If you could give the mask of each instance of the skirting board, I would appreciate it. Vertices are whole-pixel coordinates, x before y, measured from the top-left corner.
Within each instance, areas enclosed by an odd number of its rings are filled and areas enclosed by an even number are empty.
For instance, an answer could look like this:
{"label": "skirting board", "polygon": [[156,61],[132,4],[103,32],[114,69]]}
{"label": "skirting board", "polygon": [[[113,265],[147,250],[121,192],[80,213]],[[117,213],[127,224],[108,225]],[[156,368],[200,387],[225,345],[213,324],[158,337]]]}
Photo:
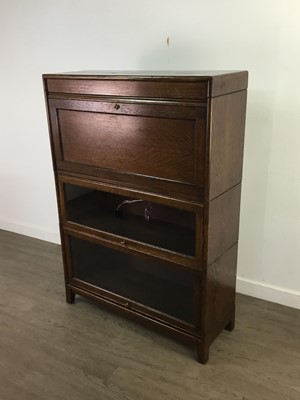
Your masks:
{"label": "skirting board", "polygon": [[293,308],[300,309],[300,292],[260,282],[251,280],[244,278],[237,277],[237,292],[242,294],[276,303]]}
{"label": "skirting board", "polygon": [[41,229],[35,226],[27,225],[13,222],[13,221],[4,220],[0,220],[0,229],[20,234],[42,240],[50,242],[57,244],[60,244],[60,237],[59,233],[57,233],[50,231],[46,231],[45,229]]}
{"label": "skirting board", "polygon": [[[280,304],[294,308],[300,309],[300,292],[259,282],[239,277],[237,279],[237,292],[243,294]],[[0,229],[6,230],[42,240],[48,241],[56,244],[60,244],[60,237],[59,233],[44,230],[34,226],[24,225],[10,221],[0,220]]]}

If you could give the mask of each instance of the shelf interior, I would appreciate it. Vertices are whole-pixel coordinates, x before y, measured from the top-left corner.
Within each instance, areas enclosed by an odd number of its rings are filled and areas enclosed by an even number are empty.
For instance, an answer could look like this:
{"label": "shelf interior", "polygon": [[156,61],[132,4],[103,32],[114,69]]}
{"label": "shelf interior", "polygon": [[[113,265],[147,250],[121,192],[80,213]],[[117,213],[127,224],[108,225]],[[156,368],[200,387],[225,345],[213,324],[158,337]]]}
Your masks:
{"label": "shelf interior", "polygon": [[96,229],[114,234],[165,249],[191,256],[195,256],[195,213],[190,211],[183,210],[153,202],[150,203],[141,199],[135,199],[69,184],[65,183],[64,188],[67,220]]}
{"label": "shelf interior", "polygon": [[138,256],[120,252],[110,248],[71,236],[69,236],[72,265],[72,273],[74,277],[138,303],[174,317],[189,323],[193,323],[194,319],[194,294],[196,281],[196,277],[191,271],[177,268],[165,262],[156,260],[145,256]]}

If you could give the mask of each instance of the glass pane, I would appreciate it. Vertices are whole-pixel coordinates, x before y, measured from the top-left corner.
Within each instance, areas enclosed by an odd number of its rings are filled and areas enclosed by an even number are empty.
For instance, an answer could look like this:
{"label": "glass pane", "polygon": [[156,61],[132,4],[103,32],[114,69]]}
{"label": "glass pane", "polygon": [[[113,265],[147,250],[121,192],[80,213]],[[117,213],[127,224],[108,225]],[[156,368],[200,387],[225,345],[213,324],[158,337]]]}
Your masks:
{"label": "glass pane", "polygon": [[127,197],[73,185],[65,183],[66,212],[68,221],[73,222],[121,236],[180,253],[192,256],[195,256],[195,213],[160,204]]}
{"label": "glass pane", "polygon": [[185,270],[179,270],[164,262],[140,256],[135,256],[115,250],[70,236],[70,241],[73,276],[84,281],[109,291],[116,294],[190,323],[193,323],[193,303],[194,285],[195,277],[191,271]]}

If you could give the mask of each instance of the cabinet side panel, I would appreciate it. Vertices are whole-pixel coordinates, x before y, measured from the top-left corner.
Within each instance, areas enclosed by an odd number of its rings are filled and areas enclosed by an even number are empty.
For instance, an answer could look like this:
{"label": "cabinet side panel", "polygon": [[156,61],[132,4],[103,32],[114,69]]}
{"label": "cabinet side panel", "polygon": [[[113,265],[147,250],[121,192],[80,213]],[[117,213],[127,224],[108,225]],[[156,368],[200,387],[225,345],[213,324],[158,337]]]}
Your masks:
{"label": "cabinet side panel", "polygon": [[235,244],[217,260],[212,264],[208,266],[207,273],[207,280],[205,306],[204,313],[204,333],[207,343],[211,343],[230,321],[234,320],[235,306],[236,271],[237,265],[237,244]]}
{"label": "cabinet side panel", "polygon": [[208,226],[207,249],[207,265],[211,264],[226,251],[238,241],[239,227],[240,203],[241,185],[239,184],[215,199],[209,203],[209,205],[206,210],[208,214]]}
{"label": "cabinet side panel", "polygon": [[248,71],[238,71],[236,72],[217,75],[212,77],[211,92],[211,96],[213,97],[244,90],[247,88],[248,82]]}
{"label": "cabinet side panel", "polygon": [[246,90],[211,99],[211,126],[210,151],[209,174],[210,178],[209,199],[211,200],[240,182],[242,177],[242,168],[244,140],[245,121],[246,101],[247,93]]}
{"label": "cabinet side panel", "polygon": [[67,244],[67,240],[63,233],[63,222],[62,224],[64,208],[60,200],[61,197],[59,195],[60,188],[57,173],[57,168],[55,154],[55,145],[53,137],[53,128],[51,120],[51,113],[47,91],[47,83],[46,79],[43,79],[44,92],[47,116],[48,127],[51,150],[52,162],[54,175],[56,194],[57,205],[59,220],[59,227],[61,242],[62,256],[63,260],[64,278],[65,282],[66,298],[67,302],[73,302],[74,298],[71,294],[70,290],[67,287],[70,277],[70,271],[68,261]]}

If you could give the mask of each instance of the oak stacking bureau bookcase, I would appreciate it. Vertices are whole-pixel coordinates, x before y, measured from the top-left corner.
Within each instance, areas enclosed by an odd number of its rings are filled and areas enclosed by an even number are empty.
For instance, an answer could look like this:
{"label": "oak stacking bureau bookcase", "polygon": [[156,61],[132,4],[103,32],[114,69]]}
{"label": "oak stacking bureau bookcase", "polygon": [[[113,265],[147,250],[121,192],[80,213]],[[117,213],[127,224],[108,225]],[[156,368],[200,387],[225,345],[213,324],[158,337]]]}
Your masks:
{"label": "oak stacking bureau bookcase", "polygon": [[224,328],[230,330],[234,329],[235,311],[235,291],[246,102],[248,75],[246,71],[228,72],[133,71],[129,72],[85,71],[81,72],[43,75],[57,194],[67,302],[73,303],[77,294],[94,300],[112,310],[141,322],[164,333],[195,344],[200,363],[207,363],[210,344]]}

